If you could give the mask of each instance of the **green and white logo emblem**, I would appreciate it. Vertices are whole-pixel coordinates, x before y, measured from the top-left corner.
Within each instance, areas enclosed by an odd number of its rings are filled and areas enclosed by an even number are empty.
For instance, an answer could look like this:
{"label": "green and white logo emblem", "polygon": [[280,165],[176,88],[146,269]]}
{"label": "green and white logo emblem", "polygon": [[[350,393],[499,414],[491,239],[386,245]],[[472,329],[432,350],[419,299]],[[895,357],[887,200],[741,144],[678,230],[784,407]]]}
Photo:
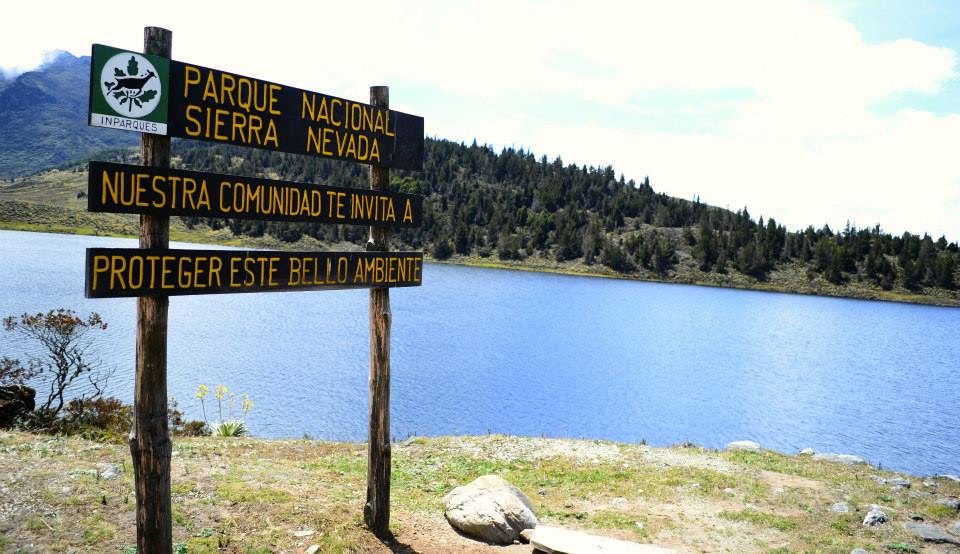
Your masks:
{"label": "green and white logo emblem", "polygon": [[94,44],[91,67],[90,108],[90,125],[165,135],[167,131],[167,100],[166,93],[169,70],[169,60]]}
{"label": "green and white logo emblem", "polygon": [[155,67],[141,55],[124,53],[113,56],[105,64],[100,76],[100,81],[107,102],[114,111],[138,118],[150,114],[159,105],[158,96],[162,94],[162,86],[157,75]]}

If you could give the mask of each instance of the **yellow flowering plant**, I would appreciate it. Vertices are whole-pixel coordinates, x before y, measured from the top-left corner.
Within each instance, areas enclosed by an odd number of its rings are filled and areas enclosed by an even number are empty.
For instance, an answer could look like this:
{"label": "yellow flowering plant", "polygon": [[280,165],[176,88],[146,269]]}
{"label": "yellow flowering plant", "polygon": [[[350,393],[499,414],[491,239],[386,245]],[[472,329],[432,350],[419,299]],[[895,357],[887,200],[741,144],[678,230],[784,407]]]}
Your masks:
{"label": "yellow flowering plant", "polygon": [[[219,423],[213,427],[214,434],[218,436],[242,436],[247,434],[248,430],[245,424],[245,417],[252,409],[254,405],[247,394],[242,394],[240,406],[241,415],[239,420],[233,419],[233,412],[236,400],[236,394],[229,391],[228,387],[222,384],[215,386],[213,394],[217,402]],[[206,385],[200,384],[195,395],[200,400],[204,421],[207,422],[205,407],[205,398],[210,391]],[[224,400],[226,400],[227,408],[227,419],[224,418],[223,408]]]}

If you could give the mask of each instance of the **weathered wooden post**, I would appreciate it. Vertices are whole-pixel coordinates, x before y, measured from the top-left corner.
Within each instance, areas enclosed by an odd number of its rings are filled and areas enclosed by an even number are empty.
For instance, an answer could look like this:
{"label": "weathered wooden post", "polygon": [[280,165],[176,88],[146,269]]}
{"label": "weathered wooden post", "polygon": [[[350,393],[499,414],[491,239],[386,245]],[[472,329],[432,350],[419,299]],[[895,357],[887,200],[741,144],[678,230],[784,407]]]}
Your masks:
{"label": "weathered wooden post", "polygon": [[[170,495],[171,485],[170,471],[171,449],[167,415],[167,329],[169,297],[157,296],[139,296],[137,300],[137,323],[136,366],[133,425],[129,440],[132,457],[136,496],[137,549],[140,554],[164,553],[169,554],[172,550],[171,503]],[[167,249],[169,241],[169,216],[141,214],[140,219],[139,247],[143,249]],[[170,164],[170,137],[141,132],[141,160],[143,166],[168,168]],[[156,27],[144,27],[144,53],[171,58],[172,31]]]}
{"label": "weathered wooden post", "polygon": [[[368,443],[367,493],[364,514],[366,524],[378,538],[389,541],[390,494],[391,453],[390,434],[390,336],[392,316],[389,299],[389,288],[371,288],[369,306],[370,330],[370,369],[369,378],[370,400]],[[372,190],[385,192],[389,187],[389,168],[378,165],[370,165],[370,186]],[[367,250],[387,252],[388,227],[371,226]],[[370,91],[370,104],[385,110],[389,108],[389,88],[385,86],[371,86]]]}
{"label": "weathered wooden post", "polygon": [[[130,436],[136,491],[137,544],[140,554],[172,552],[170,464],[172,447],[167,420],[167,324],[169,296],[277,291],[370,288],[370,390],[368,486],[364,515],[368,526],[381,540],[390,541],[389,512],[391,457],[389,405],[391,312],[388,287],[421,286],[423,252],[389,252],[387,240],[390,227],[410,228],[422,225],[423,196],[389,191],[389,168],[422,170],[424,153],[423,118],[389,110],[389,88],[382,86],[370,87],[371,105],[227,73],[170,59],[172,32],[147,26],[143,54],[99,44],[92,46],[89,125],[141,132],[141,166],[99,162],[89,163],[87,209],[95,212],[140,213],[140,249],[87,248],[84,293],[89,298],[137,297],[137,339],[134,420]],[[206,183],[236,182],[237,177],[170,169],[170,138],[175,136],[370,164],[370,189],[358,190],[335,186],[256,179],[245,185],[246,192],[230,187],[208,187]],[[169,250],[170,215],[341,224],[371,225],[365,252],[321,252]],[[201,200],[178,201],[177,182],[190,180]],[[222,134],[223,114],[232,114],[234,133]],[[250,84],[243,100],[243,87],[233,88],[238,79]],[[268,210],[252,198],[270,198]],[[137,202],[124,201],[135,194]]]}

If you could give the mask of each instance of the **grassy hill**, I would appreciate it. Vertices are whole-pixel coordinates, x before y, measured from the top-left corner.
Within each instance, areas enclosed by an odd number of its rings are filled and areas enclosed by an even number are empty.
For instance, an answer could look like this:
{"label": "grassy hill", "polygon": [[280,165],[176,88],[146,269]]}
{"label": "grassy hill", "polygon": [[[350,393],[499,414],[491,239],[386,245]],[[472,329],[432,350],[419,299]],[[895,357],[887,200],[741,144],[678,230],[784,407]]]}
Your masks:
{"label": "grassy hill", "polygon": [[[498,153],[487,146],[427,138],[423,172],[392,172],[393,188],[426,196],[423,228],[394,233],[394,246],[424,251],[435,261],[752,289],[952,305],[960,305],[960,246],[919,233],[894,236],[879,228],[834,230],[827,227],[787,230],[771,217],[754,219],[745,208],[733,211],[656,193],[648,178],[636,182],[616,173],[613,167],[588,167],[535,157],[530,151],[505,149]],[[69,161],[90,158],[136,163],[136,153],[128,147],[103,151],[105,147],[136,144],[137,134],[86,127],[89,58],[63,53],[47,65],[0,84],[0,228],[125,235],[136,234],[136,217],[84,213],[85,175],[83,165]],[[188,169],[366,188],[366,167],[324,159],[187,141],[174,141],[175,164]],[[355,249],[367,239],[365,227],[189,218],[173,220],[174,239],[269,248],[326,248]]]}
{"label": "grassy hill", "polygon": [[[395,178],[394,187],[426,194],[425,229],[398,233],[393,238],[395,248],[424,249],[429,260],[453,263],[620,278],[786,292],[960,306],[960,290],[931,286],[907,287],[903,277],[891,282],[888,291],[866,276],[865,258],[855,264],[853,273],[843,273],[842,282],[832,282],[824,271],[816,271],[815,260],[791,259],[779,260],[760,278],[737,270],[732,261],[727,270],[704,269],[701,225],[676,225],[660,221],[668,206],[693,204],[649,192],[660,207],[648,208],[654,215],[627,216],[609,231],[600,226],[599,240],[627,251],[627,244],[646,240],[648,244],[669,246],[669,268],[656,267],[654,254],[644,263],[641,252],[628,253],[627,268],[606,263],[601,250],[591,259],[582,251],[578,257],[563,259],[559,254],[557,225],[548,231],[544,248],[533,247],[533,215],[524,229],[515,221],[501,222],[502,228],[490,231],[490,223],[469,225],[470,245],[459,252],[449,243],[447,252],[438,252],[443,244],[457,237],[452,221],[483,217],[468,214],[470,201],[461,202],[458,197],[485,198],[493,205],[504,187],[462,171],[459,179],[437,178],[429,169],[418,179],[406,174]],[[60,167],[0,183],[0,228],[23,230],[127,236],[136,236],[138,216],[86,213],[86,164],[67,164]],[[325,249],[354,250],[365,240],[366,228],[331,225],[286,224],[174,217],[171,226],[173,240],[275,249]],[[175,146],[175,165],[235,174],[288,175],[298,179],[363,187],[364,169],[337,162],[208,146],[194,146],[181,142]],[[443,154],[443,159],[454,159],[472,147],[428,139],[428,159],[437,158],[437,146],[462,151],[456,155]],[[511,253],[490,245],[489,233],[498,233],[501,244],[521,235],[519,252]],[[137,154],[132,149],[103,152],[96,158],[135,163]],[[584,223],[577,231],[579,244],[587,244],[592,224]],[[896,255],[884,255],[895,271],[902,271]],[[589,220],[598,220],[597,211],[584,210]],[[947,246],[940,255],[954,257]],[[760,227],[748,219],[752,226],[750,234]],[[723,211],[701,205],[701,209]]]}
{"label": "grassy hill", "polygon": [[[690,552],[788,553],[793,552],[849,552],[858,546],[872,552],[920,552],[924,545],[904,528],[914,516],[949,529],[957,512],[935,501],[960,492],[960,485],[948,479],[907,478],[911,488],[893,487],[880,481],[895,474],[867,466],[846,466],[802,456],[788,456],[771,452],[717,452],[695,447],[660,448],[595,441],[487,436],[416,438],[393,445],[392,529],[400,544],[391,549],[378,542],[362,525],[366,464],[366,445],[305,440],[179,438],[175,440],[172,467],[174,539],[180,552],[201,553],[302,552],[315,543],[321,552],[516,554],[530,552],[530,546],[491,547],[466,539],[452,531],[443,518],[442,495],[482,474],[496,473],[524,490],[533,501],[540,522]],[[133,484],[127,445],[9,432],[0,434],[0,484],[4,500],[0,522],[0,550],[40,552],[135,552]],[[860,525],[871,504],[881,505],[891,521],[873,528]],[[850,512],[834,512],[831,507],[840,501],[850,504]]]}

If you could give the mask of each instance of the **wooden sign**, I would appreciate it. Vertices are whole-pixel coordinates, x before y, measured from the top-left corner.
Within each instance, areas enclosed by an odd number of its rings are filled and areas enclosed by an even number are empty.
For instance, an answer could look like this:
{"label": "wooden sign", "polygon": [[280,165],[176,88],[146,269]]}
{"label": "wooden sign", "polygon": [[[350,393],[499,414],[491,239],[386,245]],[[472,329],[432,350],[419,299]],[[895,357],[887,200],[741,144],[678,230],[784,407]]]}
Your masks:
{"label": "wooden sign", "polygon": [[158,250],[132,249],[89,248],[86,252],[85,288],[87,298],[190,295],[300,290],[405,287],[421,285],[423,257],[421,252],[304,252],[164,249]]}
{"label": "wooden sign", "polygon": [[358,224],[400,228],[421,226],[423,198],[418,195],[308,184],[102,162],[90,162],[88,182],[88,212],[129,213],[327,223]]}
{"label": "wooden sign", "polygon": [[[90,124],[292,153],[313,155],[400,169],[422,170],[423,161],[424,127],[423,118],[350,100],[282,85],[187,63],[150,57],[101,45],[93,45],[91,67]],[[161,105],[166,111],[164,121],[160,109]]]}
{"label": "wooden sign", "polygon": [[[89,166],[88,210],[140,214],[139,249],[88,248],[86,252],[85,293],[87,298],[137,297],[137,339],[133,421],[130,436],[136,503],[137,551],[146,554],[170,554],[172,547],[170,441],[167,417],[167,329],[169,296],[274,291],[370,288],[370,397],[367,486],[364,521],[378,538],[390,542],[390,338],[392,319],[388,288],[421,285],[423,256],[422,252],[388,252],[388,227],[413,227],[421,225],[422,197],[388,192],[391,168],[423,169],[423,118],[389,110],[389,89],[383,86],[370,87],[370,105],[171,60],[172,32],[155,26],[144,28],[144,54],[94,44],[91,67],[89,125],[141,132],[142,167],[96,162]],[[297,252],[169,249],[169,215],[337,223],[371,224],[365,252]],[[371,164],[368,191],[170,169],[170,136],[320,156]]]}

